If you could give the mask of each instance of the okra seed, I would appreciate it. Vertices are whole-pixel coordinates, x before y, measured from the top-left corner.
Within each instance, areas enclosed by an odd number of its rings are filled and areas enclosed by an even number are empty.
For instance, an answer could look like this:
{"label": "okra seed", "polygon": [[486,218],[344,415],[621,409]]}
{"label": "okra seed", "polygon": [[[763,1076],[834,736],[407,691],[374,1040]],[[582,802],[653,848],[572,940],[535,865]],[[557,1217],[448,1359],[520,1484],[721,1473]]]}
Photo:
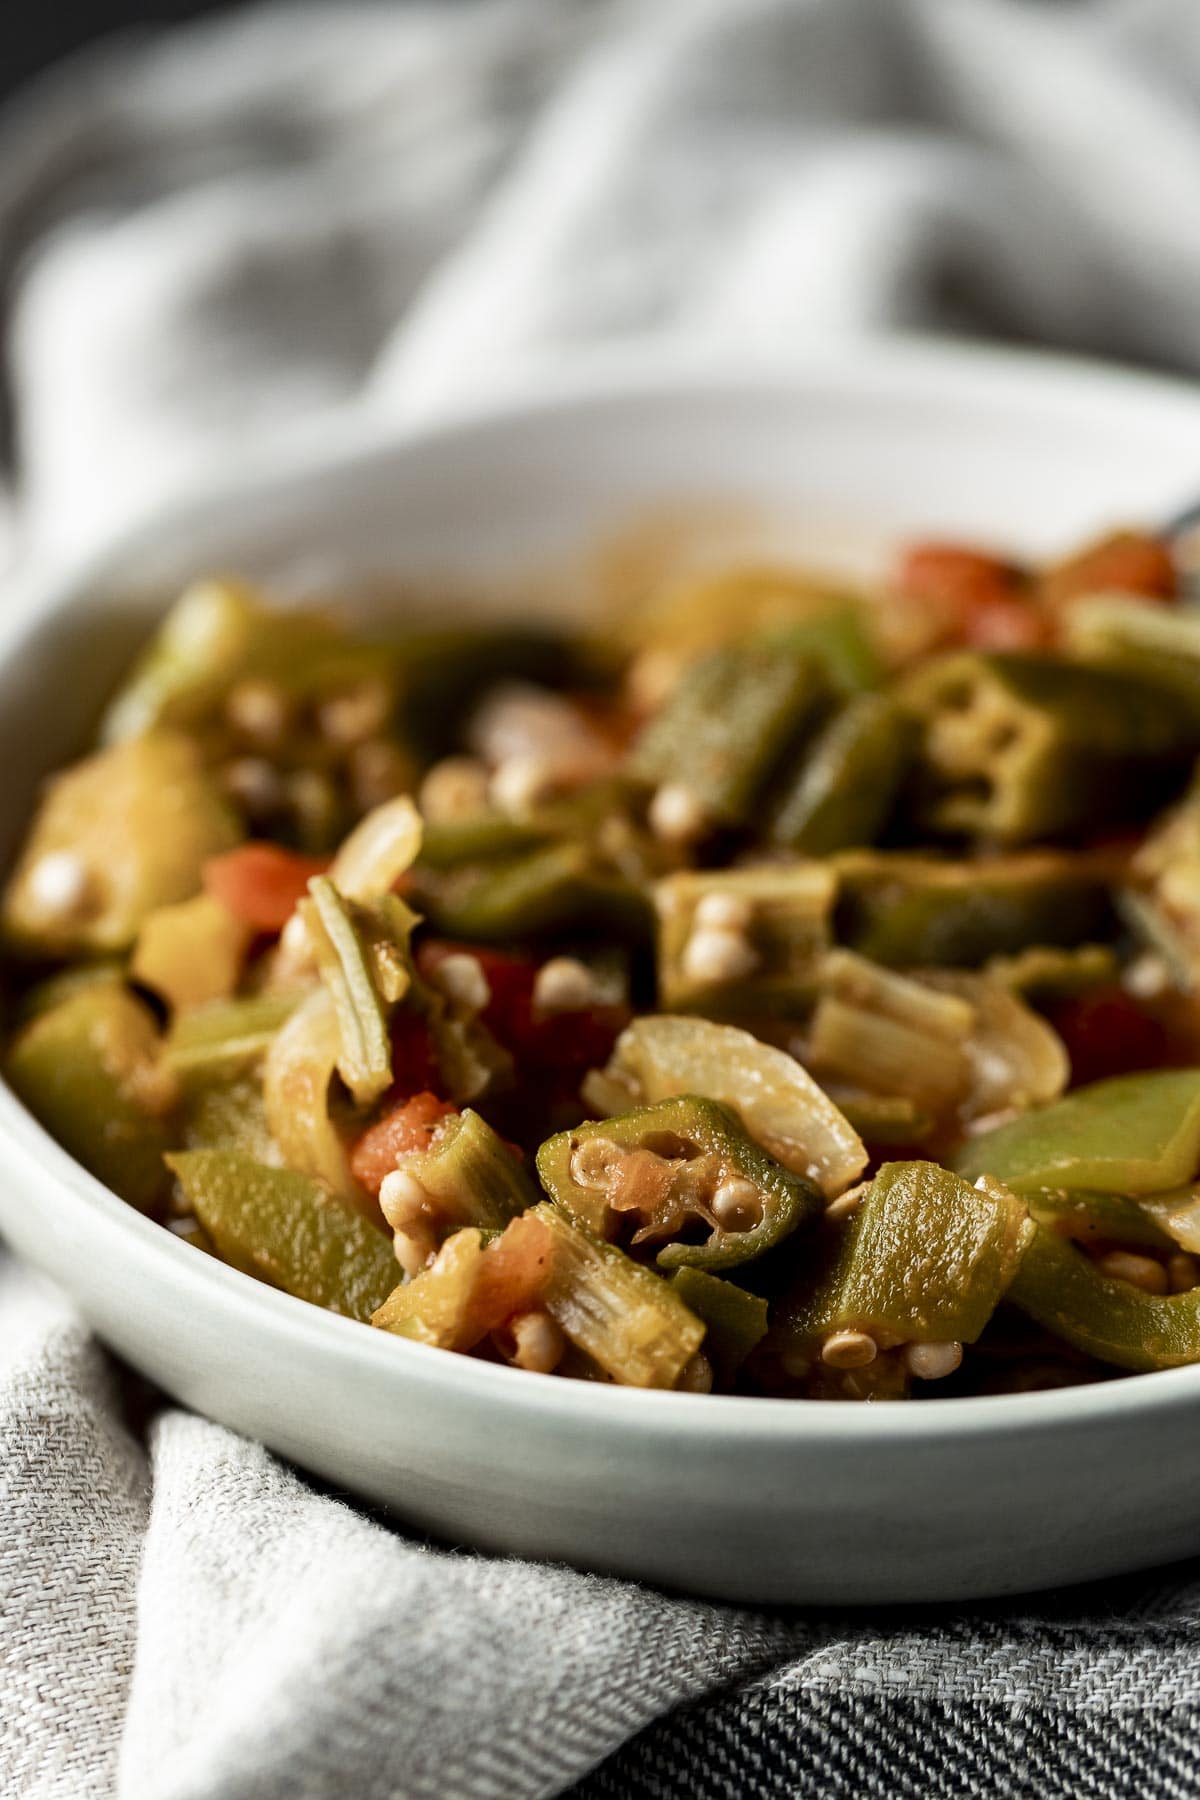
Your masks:
{"label": "okra seed", "polygon": [[961,1366],[963,1351],[961,1343],[953,1342],[918,1342],[907,1345],[902,1356],[906,1366],[913,1376],[922,1380],[936,1380],[945,1378],[953,1373]]}
{"label": "okra seed", "polygon": [[733,1176],[722,1181],[715,1191],[711,1201],[711,1211],[720,1226],[727,1231],[736,1232],[751,1230],[762,1222],[762,1197],[754,1182],[744,1177]]}
{"label": "okra seed", "polygon": [[821,1351],[821,1359],[828,1366],[842,1370],[854,1369],[866,1366],[875,1360],[878,1348],[875,1339],[865,1332],[854,1330],[842,1330],[830,1334],[824,1341]]}
{"label": "okra seed", "polygon": [[261,679],[248,679],[235,684],[227,697],[225,705],[226,718],[231,727],[241,735],[258,744],[275,745],[284,737],[289,723],[289,709],[286,696],[275,684]]}
{"label": "okra seed", "polygon": [[551,796],[556,784],[556,765],[546,757],[529,754],[517,754],[500,763],[493,772],[490,783],[490,798],[501,811],[512,816],[523,817]]}
{"label": "okra seed", "polygon": [[474,1012],[482,1012],[491,1001],[491,989],[478,958],[467,953],[455,953],[446,957],[437,967],[434,979],[436,984],[447,997]]}
{"label": "okra seed", "polygon": [[750,925],[753,917],[753,905],[746,896],[729,892],[712,892],[702,897],[696,907],[694,917],[695,924],[702,927],[744,933]]}
{"label": "okra seed", "polygon": [[621,1151],[613,1141],[604,1137],[589,1137],[579,1142],[573,1150],[570,1159],[570,1175],[577,1185],[586,1188],[603,1190],[609,1187],[614,1169],[621,1161]]}
{"label": "okra seed", "polygon": [[94,897],[94,886],[90,870],[80,857],[69,851],[58,851],[45,854],[33,866],[28,877],[29,897],[41,912],[55,920],[65,920],[78,917],[87,910]]}
{"label": "okra seed", "polygon": [[713,1384],[713,1371],[711,1363],[702,1351],[697,1351],[685,1365],[675,1384],[677,1390],[704,1393],[711,1392]]}
{"label": "okra seed", "polygon": [[398,745],[385,738],[372,737],[354,745],[349,754],[349,777],[355,806],[363,813],[403,793],[411,786],[413,773],[411,762]]}
{"label": "okra seed", "polygon": [[422,1183],[408,1171],[398,1169],[390,1172],[384,1177],[379,1194],[380,1207],[387,1222],[397,1233],[402,1232],[426,1214],[430,1197]]}
{"label": "okra seed", "polygon": [[556,1322],[545,1312],[531,1311],[512,1318],[509,1327],[514,1344],[512,1361],[516,1366],[531,1372],[550,1373],[559,1365],[565,1350],[565,1337]]}
{"label": "okra seed", "polygon": [[1168,1292],[1168,1271],[1155,1258],[1115,1249],[1097,1259],[1097,1267],[1105,1277],[1126,1282],[1150,1294],[1163,1295]]}
{"label": "okra seed", "polygon": [[595,1005],[597,997],[595,981],[590,968],[578,959],[566,955],[549,959],[538,971],[532,991],[532,1004],[536,1013],[547,1014],[580,1011]]}
{"label": "okra seed", "polygon": [[419,809],[426,820],[435,824],[453,824],[477,816],[487,807],[489,775],[485,766],[479,759],[466,756],[447,757],[431,767],[422,782],[418,799]]}
{"label": "okra seed", "polygon": [[317,725],[322,736],[331,743],[348,746],[356,744],[379,733],[386,726],[391,705],[391,698],[386,684],[381,681],[366,681],[352,688],[329,695],[320,702],[316,710]]}
{"label": "okra seed", "polygon": [[750,975],[759,963],[758,954],[743,935],[735,931],[702,927],[693,933],[685,948],[682,961],[684,974],[691,980],[704,984],[734,981]]}
{"label": "okra seed", "polygon": [[1169,1257],[1166,1265],[1169,1289],[1173,1293],[1187,1292],[1194,1288],[1197,1284],[1199,1270],[1196,1258],[1184,1252],[1176,1252]]}
{"label": "okra seed", "polygon": [[227,762],[222,772],[223,785],[230,796],[252,816],[261,818],[269,815],[280,807],[282,796],[282,788],[278,774],[268,761],[255,757],[241,757]]}
{"label": "okra seed", "polygon": [[393,1247],[396,1260],[405,1275],[413,1279],[428,1265],[429,1258],[427,1233],[412,1233],[396,1230],[394,1234]]}
{"label": "okra seed", "polygon": [[682,847],[691,844],[706,834],[710,823],[706,808],[692,789],[681,783],[666,783],[658,788],[650,803],[647,816],[650,827],[655,836],[664,842]]}

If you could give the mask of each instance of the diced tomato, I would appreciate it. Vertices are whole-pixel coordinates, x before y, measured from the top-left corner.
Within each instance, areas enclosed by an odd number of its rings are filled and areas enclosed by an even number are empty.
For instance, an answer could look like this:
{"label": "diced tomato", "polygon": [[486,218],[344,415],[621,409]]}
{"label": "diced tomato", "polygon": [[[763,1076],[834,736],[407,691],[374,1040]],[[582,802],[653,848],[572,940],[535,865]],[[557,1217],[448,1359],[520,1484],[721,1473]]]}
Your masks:
{"label": "diced tomato", "polygon": [[309,880],[329,868],[328,860],[304,856],[268,842],[251,842],[207,860],[202,868],[203,889],[236,917],[259,932],[278,932],[286,924],[299,900],[305,896]]}
{"label": "diced tomato", "polygon": [[546,1074],[551,1098],[575,1091],[585,1071],[607,1060],[617,1036],[629,1019],[624,1007],[608,1006],[538,1016],[532,1002],[539,964],[531,958],[472,945],[427,939],[418,949],[418,969],[429,979],[443,960],[451,954],[470,954],[479,961],[490,990],[490,999],[482,1014],[483,1023],[513,1056],[519,1071]]}
{"label": "diced tomato", "polygon": [[426,1149],[442,1121],[459,1111],[452,1103],[440,1099],[432,1091],[421,1091],[392,1107],[357,1139],[350,1153],[350,1166],[355,1179],[369,1192],[377,1197],[385,1176],[395,1169],[399,1156]]}
{"label": "diced tomato", "polygon": [[1179,592],[1178,576],[1168,547],[1150,534],[1124,530],[1110,535],[1046,571],[1041,586],[1050,605],[1058,605],[1092,593],[1116,591],[1156,600],[1173,600]]}
{"label": "diced tomato", "polygon": [[1049,639],[1048,622],[1025,568],[961,544],[932,541],[913,545],[902,558],[896,577],[902,593],[924,602],[934,620],[940,624],[940,640],[988,650],[1040,649]]}
{"label": "diced tomato", "polygon": [[1161,1066],[1168,1049],[1168,1034],[1163,1024],[1120,986],[1111,986],[1055,1003],[1048,1011],[1049,1020],[1062,1039],[1070,1058],[1072,1085],[1080,1085],[1111,1076]]}
{"label": "diced tomato", "polygon": [[411,1010],[401,1007],[394,1014],[391,1025],[393,1092],[398,1099],[404,1099],[424,1091],[435,1091],[440,1084],[440,1074],[434,1045],[426,1022]]}
{"label": "diced tomato", "polygon": [[971,647],[988,651],[1020,651],[1046,648],[1052,638],[1052,625],[1045,613],[1028,598],[997,598],[977,603],[965,619],[962,630],[962,641]]}

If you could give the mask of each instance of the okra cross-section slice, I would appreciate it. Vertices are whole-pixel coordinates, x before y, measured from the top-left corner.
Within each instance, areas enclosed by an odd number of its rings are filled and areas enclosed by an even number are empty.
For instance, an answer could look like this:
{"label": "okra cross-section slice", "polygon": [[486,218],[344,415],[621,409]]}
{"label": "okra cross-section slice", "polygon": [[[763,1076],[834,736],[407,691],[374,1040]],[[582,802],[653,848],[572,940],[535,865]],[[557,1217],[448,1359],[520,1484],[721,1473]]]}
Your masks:
{"label": "okra cross-section slice", "polygon": [[996,1182],[973,1186],[932,1162],[914,1161],[884,1164],[847,1220],[834,1229],[826,1269],[784,1304],[775,1335],[790,1348],[815,1348],[837,1333],[861,1333],[880,1349],[906,1342],[969,1343],[977,1339],[1010,1284],[1034,1228],[1023,1203]]}
{"label": "okra cross-section slice", "polygon": [[847,848],[871,844],[886,824],[912,760],[918,734],[916,723],[891,697],[865,692],[848,701],[803,752],[775,810],[770,834],[774,842],[806,856],[825,856]]}
{"label": "okra cross-section slice", "polygon": [[756,1013],[794,1012],[812,997],[817,960],[831,942],[830,920],[837,888],[836,873],[815,860],[787,866],[676,873],[659,881],[654,888],[658,921],[658,980],[661,1005],[670,1010],[748,1017]]}
{"label": "okra cross-section slice", "polygon": [[1152,1295],[1123,1280],[1108,1277],[1078,1249],[1056,1232],[1039,1225],[1007,1294],[1010,1301],[1048,1331],[1090,1356],[1125,1369],[1142,1372],[1200,1362],[1200,1288],[1169,1296]]}
{"label": "okra cross-section slice", "polygon": [[1137,1197],[1161,1193],[1193,1179],[1200,1164],[1200,1069],[1146,1072],[1112,1078],[1074,1090],[1051,1106],[1021,1116],[967,1141],[955,1165],[964,1176],[992,1175],[1017,1192],[1045,1189],[1086,1190]]}
{"label": "okra cross-section slice", "polygon": [[826,688],[815,661],[807,653],[783,646],[743,646],[715,651],[692,666],[661,712],[649,723],[634,747],[628,773],[649,783],[684,787],[713,822],[738,823],[746,819],[769,776],[811,721]]}
{"label": "okra cross-section slice", "polygon": [[670,1015],[648,1015],[635,1019],[621,1035],[606,1069],[590,1073],[584,1085],[584,1099],[599,1112],[611,1114],[678,1095],[702,1094],[732,1109],[751,1138],[784,1167],[814,1183],[827,1198],[839,1194],[862,1174],[868,1160],[865,1146],[845,1117],[794,1057],[736,1027],[699,1018]]}
{"label": "okra cross-section slice", "polygon": [[467,1352],[518,1314],[541,1309],[541,1294],[549,1275],[553,1241],[546,1227],[531,1211],[512,1221],[501,1235],[463,1226],[446,1239],[433,1262],[412,1279],[398,1286],[372,1317],[373,1326],[437,1348]]}
{"label": "okra cross-section slice", "polygon": [[566,1210],[606,1240],[621,1235],[632,1247],[657,1246],[657,1262],[663,1268],[692,1266],[710,1269],[730,1268],[760,1255],[823,1210],[822,1196],[813,1183],[785,1169],[751,1140],[726,1106],[688,1094],[601,1121],[587,1123],[548,1139],[538,1152],[538,1172],[546,1189]]}
{"label": "okra cross-section slice", "polygon": [[614,1245],[606,1244],[553,1205],[542,1202],[532,1214],[548,1227],[553,1247],[550,1267],[542,1298],[544,1308],[570,1341],[617,1384],[648,1388],[673,1388],[705,1338],[705,1327],[668,1282],[632,1260]]}
{"label": "okra cross-section slice", "polygon": [[384,1213],[396,1234],[396,1253],[410,1274],[424,1266],[451,1233],[464,1225],[497,1230],[538,1200],[536,1188],[515,1153],[474,1110],[469,1109],[448,1117],[437,1127],[428,1148],[399,1156],[395,1172],[385,1177],[380,1197]]}
{"label": "okra cross-section slice", "polygon": [[1200,748],[1200,710],[1164,687],[1133,674],[1038,655],[960,653],[937,659],[909,677],[902,696],[919,721],[923,819],[933,830],[1015,844],[1147,812],[1178,783]]}
{"label": "okra cross-section slice", "polygon": [[264,1165],[234,1151],[203,1150],[171,1154],[166,1161],[179,1181],[193,1212],[224,1261],[300,1298],[361,1321],[369,1320],[396,1283],[397,1267],[387,1235],[321,1183],[299,1172]]}

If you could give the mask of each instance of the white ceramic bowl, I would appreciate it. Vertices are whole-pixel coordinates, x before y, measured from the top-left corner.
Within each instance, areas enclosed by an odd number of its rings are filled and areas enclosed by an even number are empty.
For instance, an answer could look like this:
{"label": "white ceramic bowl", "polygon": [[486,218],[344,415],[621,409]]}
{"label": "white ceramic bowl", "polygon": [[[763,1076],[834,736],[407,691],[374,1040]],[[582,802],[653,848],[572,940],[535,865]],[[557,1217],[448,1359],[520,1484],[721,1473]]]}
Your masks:
{"label": "white ceramic bowl", "polygon": [[[181,1400],[450,1541],[574,1562],[729,1598],[769,1601],[877,1601],[977,1596],[1078,1580],[1200,1551],[1200,1367],[1045,1394],[868,1407],[624,1391],[527,1375],[399,1342],[270,1290],[196,1252],[124,1206],[53,1143],[7,1091],[0,1091],[0,1227],[17,1250],[58,1280],[115,1350]],[[1120,519],[1153,519],[1200,490],[1200,395],[1180,386],[1041,358],[913,346],[840,352],[805,365],[713,371],[637,357],[609,360],[434,428],[349,444],[298,445],[284,466],[230,484],[40,592],[0,632],[0,854],[11,851],[39,775],[74,751],[129,646],[128,623],[114,625],[103,596],[145,594],[211,567],[488,574],[555,559],[654,501],[721,495],[761,502],[786,520],[801,555],[853,520],[876,541],[930,528],[1043,550]]]}

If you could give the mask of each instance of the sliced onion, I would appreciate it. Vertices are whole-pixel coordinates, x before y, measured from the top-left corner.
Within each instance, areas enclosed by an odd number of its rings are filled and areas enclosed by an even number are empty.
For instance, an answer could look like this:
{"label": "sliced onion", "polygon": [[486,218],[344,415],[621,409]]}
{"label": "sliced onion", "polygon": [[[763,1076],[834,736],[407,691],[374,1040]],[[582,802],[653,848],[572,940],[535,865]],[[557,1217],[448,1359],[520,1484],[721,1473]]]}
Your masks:
{"label": "sliced onion", "polygon": [[746,1131],[785,1167],[814,1181],[828,1198],[841,1192],[860,1177],[868,1161],[865,1146],[846,1118],[800,1064],[784,1050],[763,1043],[742,1029],[685,1015],[653,1015],[637,1019],[621,1034],[600,1084],[588,1086],[588,1096],[629,1094],[626,1104],[651,1103],[680,1094],[697,1094],[731,1106],[740,1116]]}

